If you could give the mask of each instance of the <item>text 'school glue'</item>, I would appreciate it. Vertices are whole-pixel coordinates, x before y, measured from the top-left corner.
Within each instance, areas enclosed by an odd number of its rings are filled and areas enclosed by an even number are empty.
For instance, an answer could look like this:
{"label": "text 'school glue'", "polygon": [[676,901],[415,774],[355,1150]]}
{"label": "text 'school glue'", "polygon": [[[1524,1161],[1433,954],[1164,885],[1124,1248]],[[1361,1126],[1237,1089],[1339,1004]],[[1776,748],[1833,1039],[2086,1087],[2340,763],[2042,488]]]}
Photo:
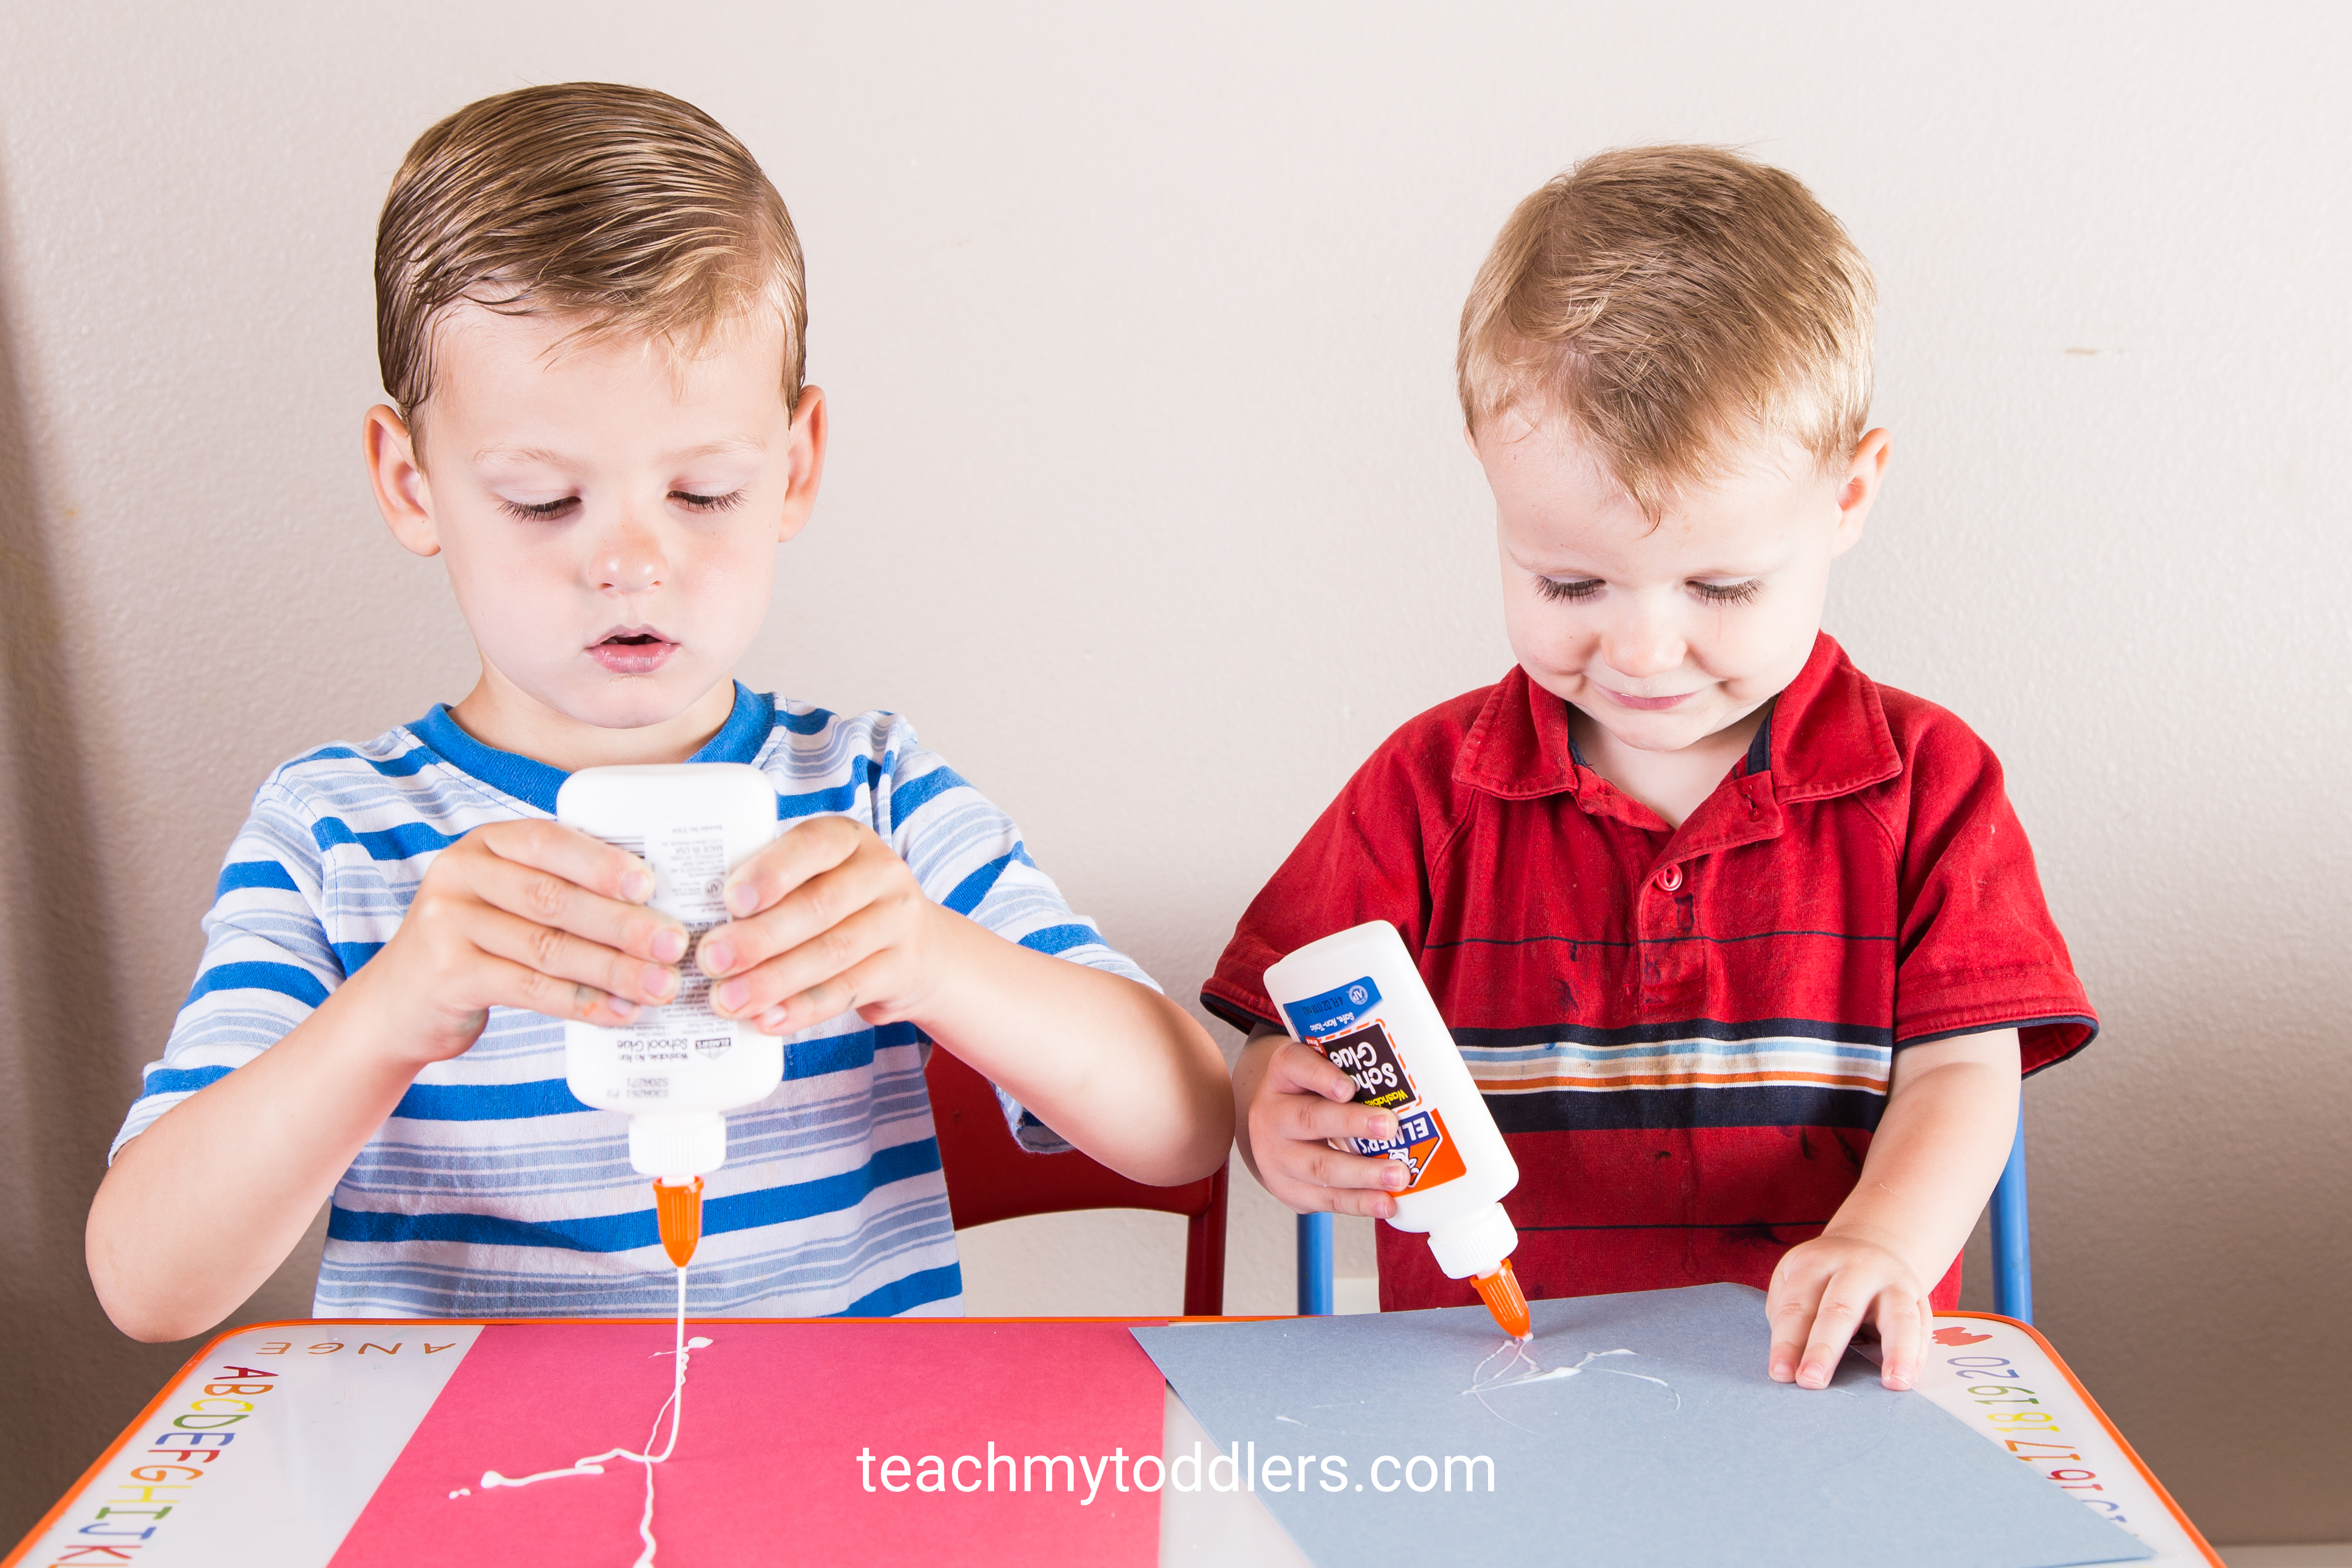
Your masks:
{"label": "text 'school glue'", "polygon": [[723,1111],[765,1100],[782,1081],[782,1039],[711,1012],[709,982],[693,955],[703,933],[730,918],[723,903],[727,873],[771,842],[778,832],[774,787],[758,769],[736,763],[593,767],[572,774],[557,792],[557,820],[645,859],[656,880],[649,905],[683,923],[690,940],[677,995],[666,1005],[643,1008],[625,1027],[602,1027],[566,1021],[567,1085],[583,1105],[629,1114],[629,1156],[635,1171],[654,1178],[659,1234],[672,1261],[682,1269],[699,1244],[702,1176],[724,1164],[727,1143]]}
{"label": "text 'school glue'", "polygon": [[1528,1307],[1507,1260],[1517,1243],[1516,1229],[1499,1201],[1519,1180],[1516,1163],[1396,930],[1386,921],[1373,921],[1336,933],[1296,951],[1266,970],[1263,981],[1293,1037],[1320,1052],[1355,1080],[1355,1101],[1394,1113],[1398,1131],[1392,1141],[1339,1140],[1355,1153],[1396,1159],[1408,1173],[1391,1224],[1402,1230],[1427,1233],[1434,1259],[1446,1277],[1470,1279],[1507,1333],[1524,1339],[1531,1331]]}

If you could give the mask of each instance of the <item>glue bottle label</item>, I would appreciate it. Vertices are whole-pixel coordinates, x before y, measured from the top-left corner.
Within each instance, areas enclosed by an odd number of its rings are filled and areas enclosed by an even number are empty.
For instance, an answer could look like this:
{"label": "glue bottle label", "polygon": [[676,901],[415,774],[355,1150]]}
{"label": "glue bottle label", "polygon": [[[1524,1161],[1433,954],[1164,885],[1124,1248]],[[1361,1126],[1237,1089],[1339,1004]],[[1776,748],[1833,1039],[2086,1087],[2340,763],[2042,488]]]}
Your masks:
{"label": "glue bottle label", "polygon": [[[656,879],[649,904],[686,925],[690,953],[707,931],[728,919],[723,901],[727,865],[724,825],[717,823],[665,825],[639,837],[604,837],[604,841],[646,860]],[[616,1063],[626,1069],[720,1059],[735,1043],[734,1027],[709,1007],[710,979],[690,961],[681,965],[679,993],[666,1005],[642,1008],[632,1024],[609,1029]],[[670,1097],[667,1078],[640,1074],[626,1079],[630,1100],[665,1100]]]}
{"label": "glue bottle label", "polygon": [[1434,1108],[1420,1105],[1420,1095],[1378,1011],[1381,994],[1368,975],[1286,1008],[1301,1039],[1349,1075],[1356,1086],[1354,1101],[1397,1113],[1398,1133],[1391,1140],[1359,1139],[1347,1141],[1358,1154],[1398,1159],[1407,1169],[1406,1193],[1430,1190],[1465,1173],[1462,1153],[1446,1135],[1443,1118]]}

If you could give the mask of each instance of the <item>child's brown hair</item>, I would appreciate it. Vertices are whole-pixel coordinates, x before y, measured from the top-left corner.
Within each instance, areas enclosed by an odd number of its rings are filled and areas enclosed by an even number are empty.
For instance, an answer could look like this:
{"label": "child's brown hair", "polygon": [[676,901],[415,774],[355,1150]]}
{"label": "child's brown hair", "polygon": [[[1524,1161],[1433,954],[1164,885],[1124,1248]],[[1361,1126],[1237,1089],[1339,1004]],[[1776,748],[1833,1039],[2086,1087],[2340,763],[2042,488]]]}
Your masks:
{"label": "child's brown hair", "polygon": [[805,301],[802,251],[784,204],[745,147],[708,115],[680,100],[651,89],[599,82],[527,88],[472,102],[424,132],[395,174],[380,219],[375,266],[380,362],[385,388],[411,426],[433,390],[433,341],[441,316],[463,300],[505,314],[579,315],[579,340],[625,334],[662,340],[677,353],[693,353],[719,325],[764,304],[785,324],[782,392],[788,407],[797,404],[805,369]]}
{"label": "child's brown hair", "polygon": [[1478,275],[1461,318],[1457,387],[1469,430],[1512,408],[1534,424],[1564,415],[1634,501],[1654,521],[1676,489],[1720,477],[1727,453],[1758,434],[1794,439],[1828,468],[1847,463],[1864,432],[1871,398],[1875,286],[1869,267],[1838,222],[1795,177],[1720,148],[1671,144],[1606,152],[1584,160],[1525,199],[1508,219]]}

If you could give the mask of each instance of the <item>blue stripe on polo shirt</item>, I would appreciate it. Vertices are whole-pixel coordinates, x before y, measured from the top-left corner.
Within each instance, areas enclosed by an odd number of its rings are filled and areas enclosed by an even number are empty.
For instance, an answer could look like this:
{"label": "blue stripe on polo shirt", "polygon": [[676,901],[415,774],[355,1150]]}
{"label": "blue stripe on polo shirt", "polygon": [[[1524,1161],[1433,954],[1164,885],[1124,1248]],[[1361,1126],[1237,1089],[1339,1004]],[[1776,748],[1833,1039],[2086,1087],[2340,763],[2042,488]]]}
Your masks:
{"label": "blue stripe on polo shirt", "polygon": [[834,1316],[843,1318],[895,1317],[921,1305],[959,1296],[961,1292],[960,1265],[952,1264],[913,1273],[859,1298]]}
{"label": "blue stripe on polo shirt", "polygon": [[572,1095],[566,1079],[555,1079],[508,1084],[412,1084],[390,1114],[415,1121],[475,1121],[519,1120],[583,1112],[592,1110]]}
{"label": "blue stripe on polo shirt", "polygon": [[1021,851],[1016,848],[987,863],[966,877],[941,901],[944,906],[957,913],[968,915],[982,900]]}
{"label": "blue stripe on polo shirt", "polygon": [[173,1068],[155,1067],[146,1069],[142,1083],[142,1095],[155,1095],[190,1092],[202,1088],[226,1076],[233,1069],[224,1065],[192,1068]]}
{"label": "blue stripe on polo shirt", "polygon": [[831,711],[817,707],[805,714],[795,714],[778,708],[774,717],[775,724],[792,733],[805,736],[821,733],[835,717]]}
{"label": "blue stripe on polo shirt", "polygon": [[305,755],[304,762],[331,759],[356,760],[383,777],[410,777],[438,760],[431,750],[425,747],[415,747],[389,759],[373,758],[349,747],[331,746],[320,748]]}
{"label": "blue stripe on polo shirt", "polygon": [[950,768],[943,764],[912,780],[894,786],[891,797],[891,807],[895,824],[902,825],[924,805],[941,793],[969,784]]}
{"label": "blue stripe on polo shirt", "polygon": [[787,1043],[784,1079],[792,1082],[865,1068],[871,1063],[877,1049],[896,1046],[917,1046],[925,1038],[914,1025],[902,1022]]}
{"label": "blue stripe on polo shirt", "polygon": [[1103,939],[1094,928],[1085,924],[1066,923],[1046,927],[1031,932],[1018,940],[1020,946],[1048,955],[1057,954],[1075,947],[1101,942]]}
{"label": "blue stripe on polo shirt", "polygon": [[332,944],[346,978],[355,973],[386,944],[380,942],[340,942]]}
{"label": "blue stripe on polo shirt", "polygon": [[245,889],[268,889],[297,892],[300,890],[289,871],[278,862],[265,860],[234,862],[224,866],[216,883],[215,900],[231,891]]}
{"label": "blue stripe on polo shirt", "polygon": [[313,973],[294,965],[261,962],[235,962],[209,967],[199,973],[183,1006],[215,992],[245,989],[271,991],[315,1007],[326,1001],[327,990]]}
{"label": "blue stripe on polo shirt", "polygon": [[858,776],[830,789],[796,794],[779,793],[777,813],[779,821],[793,820],[815,815],[848,813],[855,807],[862,792],[870,792],[885,775],[881,763],[871,757],[854,759],[853,766]]}
{"label": "blue stripe on polo shirt", "polygon": [[330,850],[345,844],[363,848],[373,860],[403,860],[438,850],[457,841],[461,835],[444,834],[421,822],[399,824],[378,831],[354,832],[338,816],[322,816],[313,826],[312,834],[321,850]]}
{"label": "blue stripe on polo shirt", "polygon": [[[527,1119],[593,1110],[571,1093],[566,1079],[548,1079],[505,1084],[412,1084],[391,1114],[417,1121],[478,1121]],[[785,1080],[801,1080],[867,1067],[878,1047],[919,1044],[923,1037],[914,1025],[900,1023],[788,1044],[786,1050]]]}
{"label": "blue stripe on polo shirt", "polygon": [[[496,1215],[459,1213],[402,1214],[332,1205],[327,1234],[331,1239],[372,1244],[454,1242],[476,1246],[536,1247],[590,1253],[614,1253],[654,1247],[660,1242],[654,1209],[562,1220],[527,1222]],[[927,1138],[878,1151],[860,1168],[807,1182],[710,1200],[703,1207],[703,1235],[707,1237],[851,1209],[878,1187],[941,1169],[937,1139]]]}

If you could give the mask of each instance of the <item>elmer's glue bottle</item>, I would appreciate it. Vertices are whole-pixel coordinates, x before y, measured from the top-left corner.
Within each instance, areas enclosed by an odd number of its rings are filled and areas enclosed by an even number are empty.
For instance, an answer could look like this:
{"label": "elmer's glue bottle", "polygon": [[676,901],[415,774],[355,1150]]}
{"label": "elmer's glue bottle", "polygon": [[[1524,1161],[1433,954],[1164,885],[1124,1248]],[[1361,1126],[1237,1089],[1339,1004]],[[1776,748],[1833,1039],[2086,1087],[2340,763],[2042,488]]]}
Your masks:
{"label": "elmer's glue bottle", "polygon": [[1341,1140],[1354,1153],[1398,1159],[1409,1173],[1390,1224],[1402,1230],[1427,1233],[1436,1263],[1449,1279],[1469,1279],[1507,1332],[1522,1339],[1531,1331],[1528,1307],[1508,1265],[1517,1233],[1500,1201],[1518,1182],[1518,1169],[1396,929],[1384,921],[1348,929],[1299,949],[1267,969],[1263,981],[1293,1037],[1321,1053],[1355,1080],[1355,1101],[1394,1113],[1399,1130],[1392,1141]]}
{"label": "elmer's glue bottle", "polygon": [[625,1027],[602,1027],[570,1019],[564,1023],[568,1087],[582,1104],[629,1114],[628,1149],[634,1169],[654,1178],[659,1234],[671,1260],[682,1269],[699,1244],[702,1176],[721,1167],[728,1151],[724,1111],[765,1100],[782,1081],[783,1042],[710,1010],[709,980],[692,956],[703,933],[730,918],[723,902],[726,875],[777,837],[776,794],[763,773],[740,763],[593,767],[572,773],[557,793],[557,820],[645,859],[656,879],[650,906],[681,921],[689,935],[677,993],[667,1005],[644,1007]]}

